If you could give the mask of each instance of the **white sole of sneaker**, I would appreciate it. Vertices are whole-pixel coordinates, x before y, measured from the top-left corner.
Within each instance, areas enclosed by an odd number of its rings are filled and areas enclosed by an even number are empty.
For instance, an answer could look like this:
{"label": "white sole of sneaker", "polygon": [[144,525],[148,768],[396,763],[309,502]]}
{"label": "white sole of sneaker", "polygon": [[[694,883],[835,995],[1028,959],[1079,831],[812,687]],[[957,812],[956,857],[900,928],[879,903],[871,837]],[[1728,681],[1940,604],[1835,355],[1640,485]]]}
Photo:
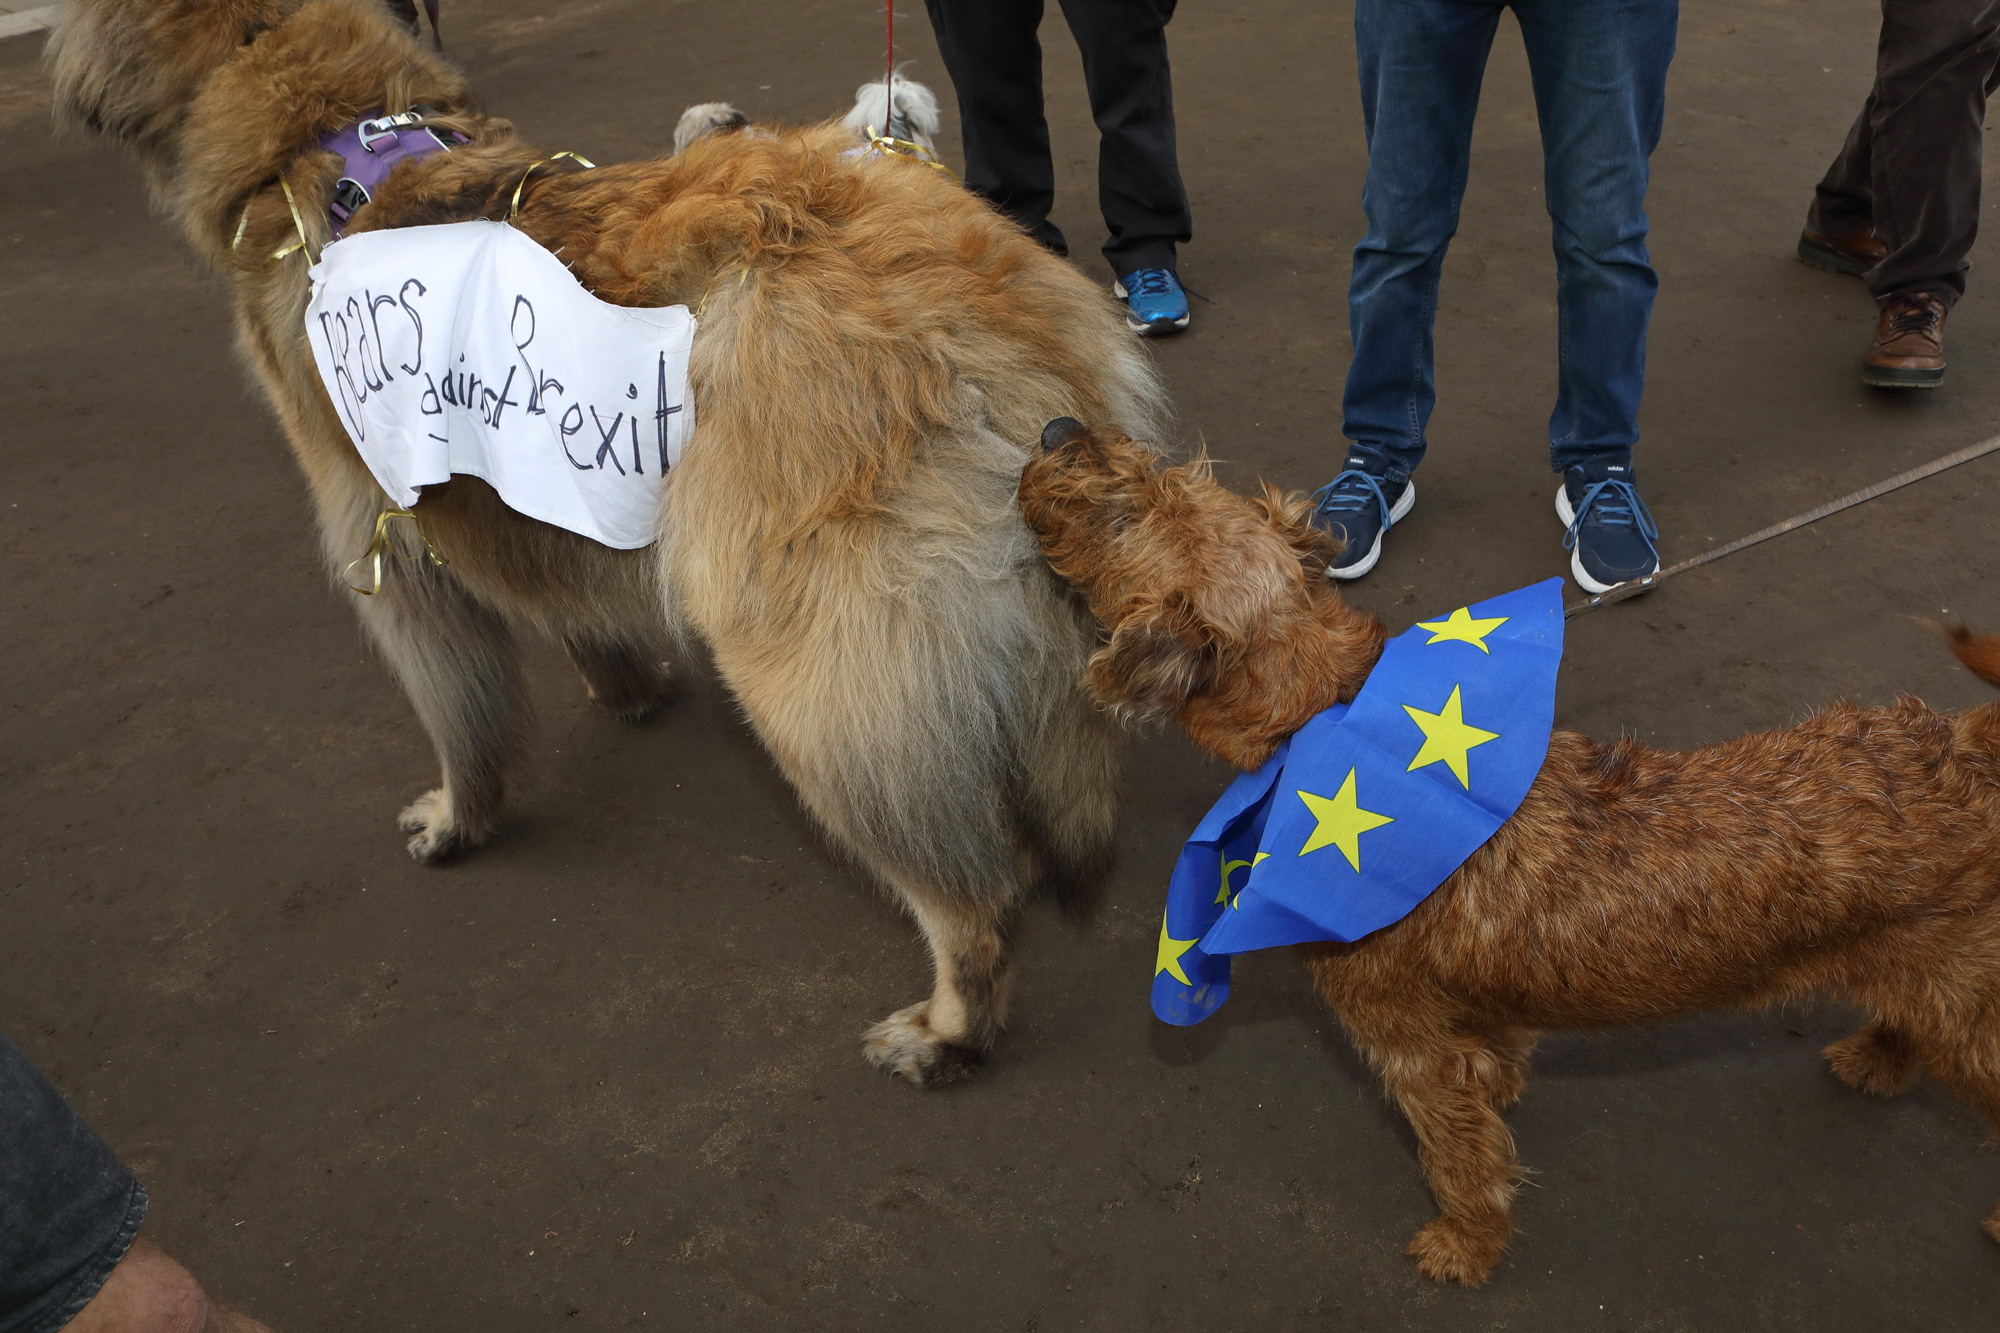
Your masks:
{"label": "white sole of sneaker", "polygon": [[1358,579],[1371,571],[1379,560],[1384,532],[1407,515],[1414,506],[1415,494],[1414,482],[1406,484],[1404,491],[1390,510],[1388,525],[1378,533],[1367,556],[1362,560],[1344,568],[1328,567],[1326,573],[1329,578],[1344,581]]}
{"label": "white sole of sneaker", "polygon": [[[1128,313],[1127,322],[1128,328],[1143,335],[1152,335],[1167,331],[1176,331],[1187,328],[1190,322],[1190,315],[1184,315],[1172,322],[1148,323],[1132,319]],[[1121,301],[1128,300],[1128,294],[1121,281],[1114,280],[1112,291],[1115,297]]]}
{"label": "white sole of sneaker", "polygon": [[[1604,593],[1622,585],[1622,583],[1603,583],[1588,574],[1581,562],[1580,551],[1573,550],[1571,562],[1572,576],[1581,588],[1594,595]],[[1559,486],[1556,495],[1556,511],[1566,530],[1574,521],[1574,511],[1568,499],[1566,486]],[[1646,577],[1658,573],[1660,566],[1656,559],[1655,565]]]}

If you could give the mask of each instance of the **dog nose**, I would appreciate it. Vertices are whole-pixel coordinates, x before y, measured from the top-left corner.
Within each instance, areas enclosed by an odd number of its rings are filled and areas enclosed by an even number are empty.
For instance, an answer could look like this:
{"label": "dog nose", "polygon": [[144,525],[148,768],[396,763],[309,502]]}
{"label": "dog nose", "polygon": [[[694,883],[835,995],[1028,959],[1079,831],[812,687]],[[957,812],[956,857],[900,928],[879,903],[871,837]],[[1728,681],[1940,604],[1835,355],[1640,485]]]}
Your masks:
{"label": "dog nose", "polygon": [[1040,444],[1043,451],[1055,451],[1075,442],[1086,433],[1088,428],[1075,419],[1066,416],[1053,419],[1045,426],[1041,436]]}

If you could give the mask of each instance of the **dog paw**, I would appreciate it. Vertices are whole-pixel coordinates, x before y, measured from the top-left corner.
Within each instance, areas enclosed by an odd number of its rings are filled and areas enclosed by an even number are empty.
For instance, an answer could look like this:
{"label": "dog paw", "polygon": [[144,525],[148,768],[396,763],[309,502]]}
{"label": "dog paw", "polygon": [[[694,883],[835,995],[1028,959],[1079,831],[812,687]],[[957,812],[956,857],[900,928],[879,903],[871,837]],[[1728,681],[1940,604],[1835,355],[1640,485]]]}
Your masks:
{"label": "dog paw", "polygon": [[1496,1236],[1490,1229],[1477,1228],[1457,1218],[1441,1216],[1422,1228],[1411,1241],[1406,1252],[1417,1259],[1419,1271],[1425,1276],[1439,1282],[1455,1281],[1470,1287],[1482,1285],[1504,1249],[1506,1238],[1504,1230]]}
{"label": "dog paw", "polygon": [[1912,1082],[1914,1070],[1910,1055],[1873,1028],[1865,1028],[1858,1034],[1826,1046],[1823,1053],[1833,1074],[1850,1087],[1867,1094],[1888,1097],[1903,1093]]}
{"label": "dog paw", "polygon": [[927,1022],[928,1000],[902,1009],[874,1025],[864,1036],[863,1053],[873,1065],[920,1085],[946,1084],[970,1077],[984,1057],[982,1050],[962,1042],[949,1040],[932,1031]]}
{"label": "dog paw", "polygon": [[447,789],[441,787],[425,793],[400,812],[398,823],[402,831],[413,835],[406,845],[411,856],[420,863],[437,864],[469,851],[485,839],[491,829],[455,819],[453,802]]}

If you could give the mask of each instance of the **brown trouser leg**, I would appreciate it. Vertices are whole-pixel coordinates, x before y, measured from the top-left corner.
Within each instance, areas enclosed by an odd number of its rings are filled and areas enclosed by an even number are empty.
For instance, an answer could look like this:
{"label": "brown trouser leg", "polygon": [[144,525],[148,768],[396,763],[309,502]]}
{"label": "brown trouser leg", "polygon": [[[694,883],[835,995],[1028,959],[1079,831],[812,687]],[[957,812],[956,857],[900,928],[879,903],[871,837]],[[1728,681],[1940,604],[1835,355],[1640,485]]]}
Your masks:
{"label": "brown trouser leg", "polygon": [[1966,257],[1976,237],[1980,198],[1982,127],[1987,98],[2000,81],[2000,0],[1884,0],[1875,83],[1837,158],[1817,187],[1807,224],[1812,231],[1838,236],[1872,225],[1890,253],[1864,280],[1879,303],[1904,293],[1929,292],[1949,308],[1965,290]]}

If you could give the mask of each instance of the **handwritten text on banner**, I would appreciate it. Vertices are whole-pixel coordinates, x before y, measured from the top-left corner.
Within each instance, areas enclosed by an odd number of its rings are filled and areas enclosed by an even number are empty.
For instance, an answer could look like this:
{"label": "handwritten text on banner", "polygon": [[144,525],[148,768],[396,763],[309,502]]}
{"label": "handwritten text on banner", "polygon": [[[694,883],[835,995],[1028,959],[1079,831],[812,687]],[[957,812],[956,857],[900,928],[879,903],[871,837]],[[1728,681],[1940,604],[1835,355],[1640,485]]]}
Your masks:
{"label": "handwritten text on banner", "polygon": [[342,422],[377,482],[397,505],[413,506],[421,486],[446,482],[453,473],[482,477],[515,510],[621,549],[641,548],[659,537],[659,488],[694,427],[686,371],[694,322],[685,306],[639,309],[609,305],[587,291],[556,256],[508,225],[484,220],[360,233],[330,244],[311,273],[315,286],[305,319],[318,370]]}

